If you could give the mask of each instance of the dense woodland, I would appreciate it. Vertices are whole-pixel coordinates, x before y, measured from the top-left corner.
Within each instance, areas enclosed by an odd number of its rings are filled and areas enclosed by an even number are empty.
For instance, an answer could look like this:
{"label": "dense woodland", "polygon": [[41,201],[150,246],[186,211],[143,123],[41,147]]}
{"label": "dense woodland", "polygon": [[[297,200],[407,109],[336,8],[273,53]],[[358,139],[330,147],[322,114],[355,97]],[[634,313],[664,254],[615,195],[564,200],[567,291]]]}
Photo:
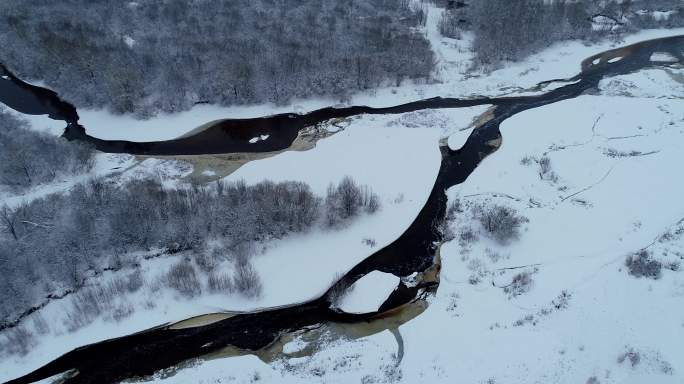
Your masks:
{"label": "dense woodland", "polygon": [[187,109],[196,103],[237,104],[270,102],[281,104],[295,98],[325,95],[343,100],[350,92],[375,88],[381,84],[428,78],[433,66],[433,53],[424,36],[415,30],[426,18],[420,7],[412,8],[408,0],[233,0],[229,1],[209,0],[126,1],[94,0],[39,1],[7,0],[0,2],[0,45],[4,46],[0,59],[20,76],[43,81],[78,107],[109,107],[116,112],[132,112],[144,117],[160,111],[172,112]]}
{"label": "dense woodland", "polygon": [[[671,28],[684,26],[684,3],[678,0],[627,0],[623,1],[567,0],[548,1],[542,0],[472,0],[464,2],[467,6],[445,10],[439,24],[442,35],[454,38],[460,38],[464,32],[472,32],[474,37],[472,48],[475,54],[474,68],[497,66],[501,61],[516,61],[541,50],[556,42],[575,39],[589,42],[593,40],[609,37],[618,38],[625,33],[647,28]],[[669,16],[663,16],[661,12],[670,12]],[[448,2],[437,1],[445,6]]]}
{"label": "dense woodland", "polygon": [[94,150],[85,144],[70,142],[48,134],[29,130],[26,123],[0,108],[0,190],[7,189],[17,193],[37,185],[50,182],[60,178],[67,178],[90,170],[94,162]]}

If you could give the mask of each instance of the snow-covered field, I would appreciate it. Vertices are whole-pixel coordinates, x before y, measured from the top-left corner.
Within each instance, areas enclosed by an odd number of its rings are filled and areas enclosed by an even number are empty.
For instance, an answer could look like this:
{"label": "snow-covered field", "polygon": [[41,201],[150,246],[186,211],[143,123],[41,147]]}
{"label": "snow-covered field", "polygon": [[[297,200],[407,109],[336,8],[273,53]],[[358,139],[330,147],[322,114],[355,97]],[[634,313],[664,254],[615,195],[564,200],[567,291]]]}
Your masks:
{"label": "snow-covered field", "polygon": [[[54,301],[40,312],[45,319],[53,319],[51,333],[41,338],[29,354],[24,357],[13,356],[0,362],[0,380],[20,375],[80,345],[127,334],[157,325],[205,313],[229,310],[246,310],[290,304],[314,298],[323,293],[335,279],[374,252],[397,238],[411,223],[426,201],[436,177],[441,159],[437,143],[452,133],[466,128],[487,106],[455,110],[422,111],[399,115],[379,116],[361,116],[350,120],[345,129],[326,139],[319,141],[315,148],[302,152],[287,152],[271,158],[250,162],[225,179],[256,183],[263,180],[283,181],[296,180],[308,183],[316,194],[324,195],[328,185],[337,182],[346,175],[352,176],[358,183],[367,185],[380,196],[382,207],[378,213],[355,220],[348,228],[335,231],[318,229],[266,244],[252,263],[262,279],[263,293],[259,299],[249,300],[238,296],[205,295],[190,300],[178,297],[168,291],[149,292],[144,289],[127,300],[136,312],[121,321],[100,319],[72,333],[62,324],[70,299]],[[158,171],[170,183],[179,183],[179,178],[191,172],[166,161],[147,159],[115,177],[119,180],[153,175]],[[146,281],[155,281],[179,256],[144,261],[143,273]],[[96,280],[101,284],[113,276],[106,274]],[[373,239],[374,245],[367,245],[365,239]],[[149,301],[155,301],[155,307],[150,309]],[[120,275],[131,273],[125,269]]]}
{"label": "snow-covered field", "polygon": [[[335,341],[315,355],[267,364],[252,356],[207,361],[156,381],[168,383],[278,382],[375,383],[379,382],[554,383],[681,383],[684,376],[681,342],[684,338],[683,273],[664,269],[659,280],[629,276],[623,263],[629,254],[645,248],[666,266],[683,259],[684,182],[678,175],[684,149],[683,71],[654,69],[602,81],[600,95],[589,95],[521,113],[502,124],[503,146],[477,168],[465,183],[449,190],[450,202],[459,200],[464,208],[452,225],[457,238],[441,247],[443,266],[439,291],[424,314],[400,327],[403,343],[400,355],[395,337],[389,331],[352,341]],[[251,182],[297,180],[308,183],[316,194],[323,195],[328,185],[348,174],[381,196],[382,211],[359,219],[340,232],[317,230],[266,244],[253,263],[263,282],[263,295],[257,300],[209,295],[187,301],[163,290],[130,297],[135,313],[119,322],[102,319],[71,333],[61,324],[67,299],[55,301],[41,311],[53,326],[28,355],[7,357],[0,362],[0,381],[19,376],[80,345],[135,332],[152,326],[209,312],[252,309],[290,304],[314,298],[326,290],[334,278],[395,239],[409,226],[428,197],[439,167],[438,141],[448,138],[449,147],[460,148],[471,132],[470,123],[489,106],[464,109],[422,111],[392,116],[362,116],[351,119],[347,127],[306,152],[288,152],[247,164],[226,178]],[[537,82],[576,75],[584,58],[618,45],[607,41],[589,47],[577,42],[565,42],[491,73],[469,73],[468,36],[459,41],[434,34],[439,13],[431,6],[426,30],[439,60],[436,84],[404,85],[352,96],[350,105],[388,106],[434,96],[463,97],[527,93]],[[304,112],[336,103],[332,100],[304,100],[282,107],[267,105],[239,107],[198,106],[189,111],[144,121],[103,111],[78,110],[82,123],[93,137],[141,141],[173,139],[213,119],[261,116],[281,112]],[[107,175],[123,180],[158,174],[174,185],[191,172],[176,161],[149,159],[138,163],[132,156],[99,155],[93,174],[38,187],[24,196],[0,196],[8,204],[65,190],[92,177]],[[510,206],[529,219],[519,239],[503,245],[489,238],[470,213],[476,204]],[[341,306],[354,313],[376,309],[396,284],[396,279],[371,277],[359,283]],[[147,261],[143,268],[148,282],[167,269],[177,258],[159,258]],[[621,45],[647,39],[684,33],[682,29],[645,31],[627,36]],[[32,127],[60,134],[64,123],[28,115]],[[520,272],[527,272],[528,282],[517,290],[505,289]],[[540,175],[540,159],[550,158],[551,170]],[[458,237],[469,228],[478,240],[463,241]],[[156,308],[145,306],[152,299]]]}
{"label": "snow-covered field", "polygon": [[[681,342],[684,338],[684,275],[673,266],[684,258],[684,183],[678,175],[684,152],[684,99],[663,96],[647,90],[668,89],[653,70],[627,76],[640,89],[629,89],[632,97],[616,96],[609,80],[601,86],[603,95],[589,95],[521,113],[503,122],[503,147],[482,162],[465,183],[449,189],[450,202],[461,201],[461,211],[451,225],[457,238],[443,245],[441,283],[436,296],[423,314],[398,328],[404,340],[401,349],[389,331],[353,341],[336,341],[314,356],[280,360],[270,365],[248,356],[202,362],[156,382],[173,383],[271,382],[374,383],[386,382],[543,383],[681,383],[684,376]],[[470,215],[476,204],[508,206],[527,218],[518,239],[502,244],[489,237],[481,224]],[[658,279],[631,276],[625,264],[627,256],[644,248],[664,266]],[[540,174],[539,159],[549,157],[551,168]],[[476,236],[459,236],[468,230]],[[514,283],[519,273],[527,276]]]}

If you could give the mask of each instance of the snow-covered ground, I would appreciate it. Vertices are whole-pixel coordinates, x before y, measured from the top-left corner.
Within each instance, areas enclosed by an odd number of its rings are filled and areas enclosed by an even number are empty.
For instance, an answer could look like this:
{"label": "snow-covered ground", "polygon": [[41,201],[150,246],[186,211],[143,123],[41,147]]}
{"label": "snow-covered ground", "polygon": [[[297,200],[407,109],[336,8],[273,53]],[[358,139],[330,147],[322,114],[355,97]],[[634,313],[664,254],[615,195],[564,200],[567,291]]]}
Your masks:
{"label": "snow-covered ground", "polygon": [[[296,180],[308,183],[316,194],[324,195],[329,184],[338,182],[346,175],[352,176],[358,183],[368,185],[380,198],[383,207],[377,213],[357,219],[349,227],[334,231],[320,229],[265,244],[259,255],[253,259],[253,265],[263,281],[263,294],[259,299],[249,300],[238,296],[203,295],[199,298],[185,299],[164,290],[153,292],[144,289],[126,299],[136,312],[118,322],[107,319],[98,319],[91,324],[74,332],[69,332],[63,321],[71,298],[54,301],[39,312],[45,319],[54,319],[50,334],[41,337],[30,353],[24,357],[13,356],[0,362],[0,380],[20,375],[80,345],[135,332],[153,326],[211,312],[230,310],[246,310],[290,304],[314,298],[323,293],[335,279],[374,252],[397,238],[409,226],[425,203],[435,180],[441,160],[437,142],[453,133],[466,128],[488,107],[483,106],[456,110],[421,111],[399,115],[377,116],[361,116],[351,119],[345,129],[326,139],[319,141],[314,149],[302,152],[287,152],[271,158],[250,162],[225,179],[256,183],[263,180],[281,181]],[[147,159],[115,177],[120,181],[153,175],[158,171],[170,183],[179,183],[178,179],[191,171],[169,163],[169,160]],[[180,256],[143,261],[144,281],[155,282]],[[101,285],[114,276],[106,274],[96,280]],[[130,270],[123,270],[118,276],[129,274]],[[373,245],[368,245],[367,239],[373,240]],[[299,278],[305,272],[307,278]]]}
{"label": "snow-covered ground", "polygon": [[[684,258],[684,182],[679,175],[684,153],[684,101],[679,97],[662,98],[653,91],[667,87],[652,70],[628,76],[637,89],[629,89],[630,97],[616,95],[608,80],[601,86],[603,95],[583,96],[519,114],[502,123],[503,145],[482,163],[464,183],[449,189],[450,203],[459,200],[462,208],[451,225],[457,238],[443,245],[441,284],[427,311],[399,328],[403,339],[401,349],[389,331],[353,341],[337,341],[310,357],[290,358],[266,364],[251,356],[206,361],[154,382],[174,383],[263,382],[297,383],[302,381],[328,383],[432,382],[497,383],[682,383],[684,372],[681,343],[684,338],[684,274],[671,269]],[[511,207],[526,218],[518,239],[502,244],[491,238],[471,213],[476,205]],[[659,279],[632,277],[624,263],[629,254],[644,249],[665,266]],[[539,159],[550,158],[551,168],[540,174]]]}

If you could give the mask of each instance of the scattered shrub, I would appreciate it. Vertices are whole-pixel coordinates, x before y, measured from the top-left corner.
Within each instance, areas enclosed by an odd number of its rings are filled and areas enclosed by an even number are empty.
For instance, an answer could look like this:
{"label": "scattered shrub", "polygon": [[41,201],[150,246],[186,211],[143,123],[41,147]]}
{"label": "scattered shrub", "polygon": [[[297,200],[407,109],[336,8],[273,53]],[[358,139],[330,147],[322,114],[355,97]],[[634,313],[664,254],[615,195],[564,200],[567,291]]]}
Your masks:
{"label": "scattered shrub", "polygon": [[128,317],[133,314],[134,310],[133,306],[129,303],[125,301],[121,301],[113,307],[109,315],[113,321],[118,322]]}
{"label": "scattered shrub", "polygon": [[371,238],[364,238],[362,241],[362,243],[372,248],[376,246],[377,244],[376,240]]}
{"label": "scattered shrub", "polygon": [[3,347],[3,350],[8,354],[13,354],[26,355],[35,344],[35,336],[23,326],[18,326],[8,330],[3,333],[5,340]]}
{"label": "scattered shrub", "polygon": [[536,161],[534,157],[529,155],[525,155],[520,161],[520,164],[524,166],[528,166],[534,162]]}
{"label": "scattered shrub", "polygon": [[459,234],[459,242],[461,246],[466,246],[467,244],[471,244],[477,242],[479,239],[479,235],[477,231],[470,227],[464,227],[466,228],[462,228]]}
{"label": "scattered shrub", "polygon": [[630,347],[626,350],[626,351],[618,356],[617,362],[620,364],[628,360],[632,368],[639,364],[641,360],[641,356],[640,352],[637,351]]}
{"label": "scattered shrub", "polygon": [[529,291],[533,283],[530,272],[524,271],[526,272],[519,273],[514,276],[511,283],[504,287],[504,292],[509,295],[509,298],[515,297],[523,294]]}
{"label": "scattered shrub", "polygon": [[454,10],[444,10],[441,15],[440,19],[438,22],[438,30],[442,36],[457,39],[461,39],[461,31],[459,25],[459,20],[463,19],[459,13]]}
{"label": "scattered shrub", "polygon": [[138,268],[134,272],[129,274],[126,278],[126,284],[125,289],[130,293],[136,292],[142,287],[144,283],[142,273]]}
{"label": "scattered shrub", "polygon": [[210,252],[203,248],[202,248],[193,252],[194,261],[198,265],[199,269],[205,272],[210,273],[216,268],[218,264],[218,260],[224,256],[223,254],[226,250],[222,248],[216,248]]}
{"label": "scattered shrub", "polygon": [[219,273],[213,272],[208,275],[208,287],[210,292],[215,293],[219,293],[226,294],[233,293],[235,289],[234,286],[233,281],[230,275],[223,273]]}
{"label": "scattered shrub", "polygon": [[663,266],[661,262],[652,259],[650,253],[646,250],[641,250],[628,256],[625,262],[629,274],[638,278],[644,277],[653,279],[657,279],[661,277],[661,270]]}
{"label": "scattered shrub", "polygon": [[236,292],[248,298],[252,298],[252,299],[260,297],[262,292],[262,286],[260,278],[258,274],[250,263],[243,262],[239,262],[236,267],[233,278],[233,286]]}
{"label": "scattered shrub", "polygon": [[32,321],[34,330],[40,335],[44,335],[50,332],[50,326],[43,316],[40,312],[34,312],[31,316]]}
{"label": "scattered shrub", "polygon": [[344,297],[351,293],[353,290],[354,285],[349,283],[345,278],[344,280],[344,274],[336,273],[332,280],[331,279],[330,288],[327,294],[327,299],[333,308],[337,308],[341,303]]}
{"label": "scattered shrub", "polygon": [[540,179],[550,181],[554,183],[558,181],[558,177],[554,171],[553,171],[550,157],[544,156],[538,160],[539,168],[539,175]]}
{"label": "scattered shrub", "polygon": [[178,292],[187,297],[194,297],[201,293],[201,284],[196,273],[195,269],[192,264],[184,260],[173,265],[166,274],[165,283],[167,286],[174,289]]}
{"label": "scattered shrub", "polygon": [[521,225],[529,220],[523,216],[518,215],[517,211],[512,208],[500,205],[494,205],[492,206],[480,206],[474,212],[481,225],[490,236],[500,243],[504,244],[519,238]]}
{"label": "scattered shrub", "polygon": [[326,225],[329,227],[338,227],[344,225],[352,218],[358,215],[362,210],[370,214],[375,213],[380,207],[379,197],[375,194],[366,186],[360,186],[352,179],[348,175],[336,186],[331,184],[328,188],[325,200],[326,216]]}

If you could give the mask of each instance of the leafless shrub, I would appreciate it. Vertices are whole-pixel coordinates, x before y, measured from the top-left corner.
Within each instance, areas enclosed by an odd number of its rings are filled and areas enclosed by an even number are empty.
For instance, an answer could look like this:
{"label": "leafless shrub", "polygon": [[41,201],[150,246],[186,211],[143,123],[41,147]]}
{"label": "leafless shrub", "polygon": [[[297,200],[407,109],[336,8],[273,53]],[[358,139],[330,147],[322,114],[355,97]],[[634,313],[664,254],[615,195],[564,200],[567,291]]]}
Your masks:
{"label": "leafless shrub", "polygon": [[480,206],[474,212],[483,227],[489,235],[501,244],[505,244],[520,237],[520,227],[529,220],[523,216],[519,215],[515,209],[500,205],[495,205],[491,206]]}
{"label": "leafless shrub", "polygon": [[487,257],[489,258],[492,263],[496,263],[503,258],[505,257],[501,255],[501,254],[495,251],[490,248],[486,248],[484,252]]}
{"label": "leafless shrub", "polygon": [[4,334],[5,341],[2,349],[8,354],[13,354],[26,355],[35,344],[35,336],[23,326],[19,326],[6,330]]}
{"label": "leafless shrub", "polygon": [[630,363],[631,367],[635,367],[639,364],[641,360],[641,356],[640,352],[637,351],[630,347],[628,347],[626,351],[618,356],[617,363],[621,364],[627,360]]}
{"label": "leafless shrub", "polygon": [[638,278],[644,277],[654,279],[658,279],[661,275],[662,263],[651,258],[651,254],[646,250],[641,250],[628,256],[625,262],[629,274]]}
{"label": "leafless shrub", "polygon": [[142,273],[140,269],[136,269],[133,273],[131,273],[127,276],[126,281],[125,289],[130,293],[136,292],[142,287],[144,283]]}
{"label": "leafless shrub", "polygon": [[457,39],[461,39],[461,31],[459,27],[459,20],[461,17],[453,10],[444,10],[438,22],[438,30],[442,36]]}
{"label": "leafless shrub", "polygon": [[459,242],[461,246],[466,246],[467,244],[471,244],[477,242],[479,239],[479,235],[477,231],[470,227],[466,227],[461,230],[459,234]]}
{"label": "leafless shrub", "polygon": [[262,290],[262,285],[258,274],[250,263],[246,262],[238,262],[233,277],[233,286],[236,292],[248,298],[257,298],[261,296]]}
{"label": "leafless shrub", "polygon": [[586,384],[600,384],[600,382],[596,376],[593,376],[588,379],[587,378]]}
{"label": "leafless shrub", "polygon": [[524,166],[528,166],[537,160],[532,156],[528,155],[526,156],[525,156],[520,160],[520,164]]}
{"label": "leafless shrub", "polygon": [[371,238],[364,238],[362,241],[362,243],[372,248],[376,246],[377,244],[376,240]]}
{"label": "leafless shrub", "polygon": [[209,291],[213,293],[217,293],[228,294],[233,292],[234,288],[233,281],[230,275],[223,273],[213,272],[209,274],[208,283]]}
{"label": "leafless shrub", "polygon": [[31,316],[32,321],[34,330],[40,335],[44,335],[50,332],[50,325],[45,319],[43,315],[39,312],[34,312]]}
{"label": "leafless shrub", "polygon": [[463,212],[463,207],[461,202],[459,198],[454,198],[456,199],[450,199],[447,208],[446,217],[447,221],[454,221],[456,218],[458,214]]}
{"label": "leafless shrub", "polygon": [[129,302],[125,301],[119,301],[119,303],[114,306],[110,314],[112,320],[119,322],[133,314],[134,310],[133,306]]}
{"label": "leafless shrub", "polygon": [[441,224],[438,227],[438,229],[442,235],[442,240],[445,242],[449,242],[455,239],[456,235],[450,224],[448,220],[443,220]]}
{"label": "leafless shrub", "polygon": [[526,271],[525,272],[519,273],[514,276],[511,283],[504,287],[504,292],[509,295],[509,298],[515,297],[523,294],[529,291],[533,283],[530,272]]}
{"label": "leafless shrub", "polygon": [[325,200],[326,213],[325,218],[325,222],[328,227],[338,227],[346,224],[349,219],[357,216],[362,209],[367,213],[371,214],[376,212],[380,207],[379,197],[375,194],[366,186],[359,186],[351,177],[347,176],[336,186],[331,184],[328,188]]}
{"label": "leafless shrub", "polygon": [[217,259],[221,253],[222,249],[215,249],[211,252],[205,249],[201,249],[193,254],[196,265],[204,272],[210,272],[214,270],[218,264]]}
{"label": "leafless shrub", "polygon": [[64,323],[68,331],[72,332],[89,324],[104,312],[111,310],[114,306],[114,300],[121,295],[125,288],[125,284],[122,279],[114,279],[105,285],[96,287],[89,287],[83,288],[72,296],[70,305],[67,309],[65,315]]}
{"label": "leafless shrub", "polygon": [[558,177],[554,171],[553,171],[550,157],[544,156],[538,160],[539,168],[539,175],[542,180],[550,181],[554,183],[558,181]]}
{"label": "leafless shrub", "polygon": [[256,254],[256,251],[253,242],[242,242],[237,244],[233,248],[233,255],[235,263],[248,263],[252,256]]}
{"label": "leafless shrub", "polygon": [[194,267],[187,261],[183,260],[172,266],[165,276],[165,284],[169,287],[174,289],[186,297],[194,297],[201,293],[201,284],[198,278]]}
{"label": "leafless shrub", "polygon": [[336,273],[331,282],[331,289],[328,291],[327,298],[332,307],[338,307],[345,296],[349,294],[352,290],[353,284],[347,287],[346,283],[342,281],[344,274]]}

